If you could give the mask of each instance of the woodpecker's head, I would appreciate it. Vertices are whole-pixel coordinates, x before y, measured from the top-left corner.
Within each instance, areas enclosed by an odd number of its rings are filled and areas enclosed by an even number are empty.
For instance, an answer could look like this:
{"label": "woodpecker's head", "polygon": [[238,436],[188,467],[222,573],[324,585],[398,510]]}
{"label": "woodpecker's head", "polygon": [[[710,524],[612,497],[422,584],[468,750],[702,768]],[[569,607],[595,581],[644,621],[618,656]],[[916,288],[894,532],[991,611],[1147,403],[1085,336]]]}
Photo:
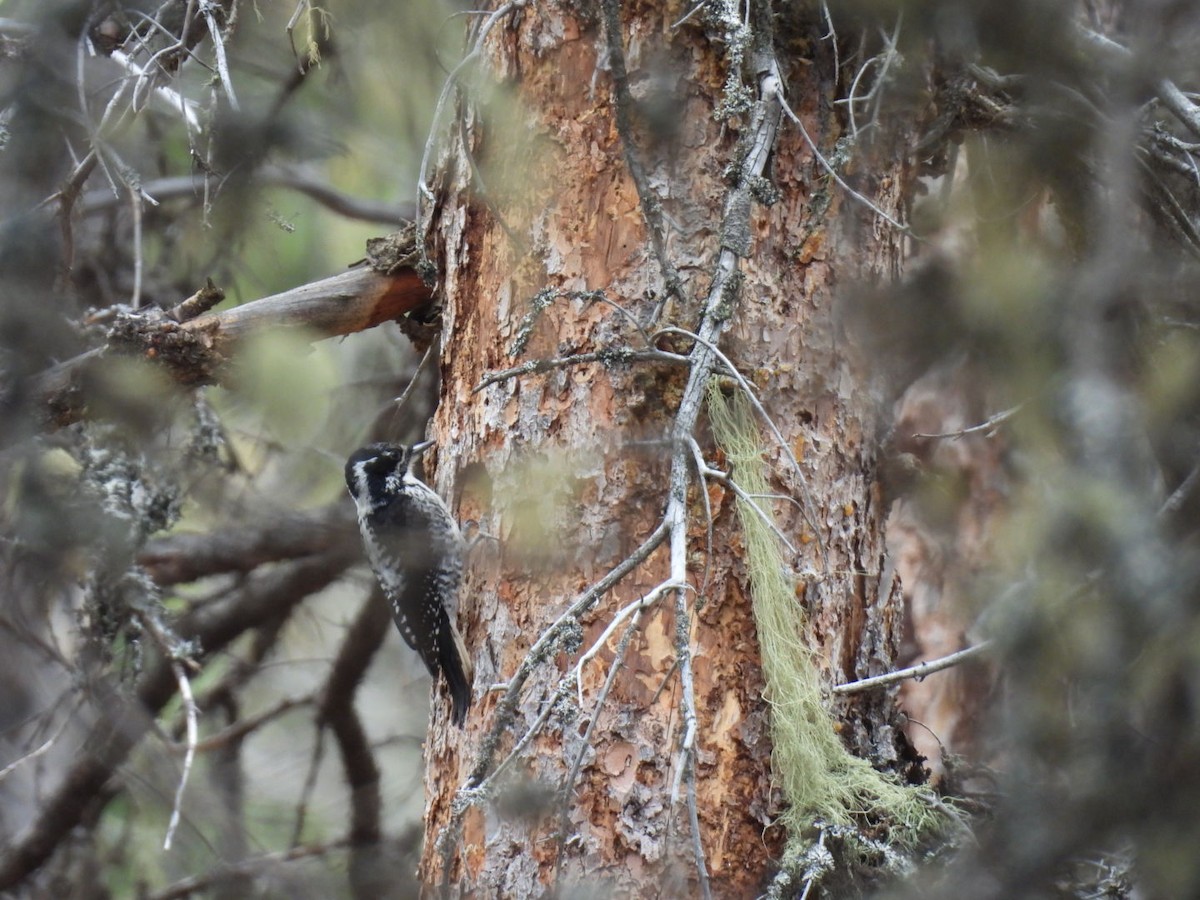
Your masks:
{"label": "woodpecker's head", "polygon": [[362,448],[351,454],[345,466],[345,477],[350,494],[356,499],[385,497],[397,490],[401,483],[415,480],[412,469],[414,463],[424,451],[435,444],[431,439],[409,447],[397,444],[377,443]]}

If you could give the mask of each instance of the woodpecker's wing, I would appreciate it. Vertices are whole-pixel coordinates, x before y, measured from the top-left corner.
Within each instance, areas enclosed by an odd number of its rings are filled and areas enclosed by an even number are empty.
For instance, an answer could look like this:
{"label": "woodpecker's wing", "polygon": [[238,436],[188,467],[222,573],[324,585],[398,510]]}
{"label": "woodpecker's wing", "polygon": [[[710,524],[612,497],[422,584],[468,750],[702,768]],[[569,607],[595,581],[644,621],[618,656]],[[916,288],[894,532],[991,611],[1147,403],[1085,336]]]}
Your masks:
{"label": "woodpecker's wing", "polygon": [[444,675],[452,698],[452,716],[456,724],[462,724],[471,700],[472,672],[465,646],[447,607],[457,596],[462,567],[463,544],[452,519],[432,490],[423,484],[413,483],[394,502],[366,518],[364,532],[371,564],[391,604],[394,620],[405,642],[419,654],[433,678]]}

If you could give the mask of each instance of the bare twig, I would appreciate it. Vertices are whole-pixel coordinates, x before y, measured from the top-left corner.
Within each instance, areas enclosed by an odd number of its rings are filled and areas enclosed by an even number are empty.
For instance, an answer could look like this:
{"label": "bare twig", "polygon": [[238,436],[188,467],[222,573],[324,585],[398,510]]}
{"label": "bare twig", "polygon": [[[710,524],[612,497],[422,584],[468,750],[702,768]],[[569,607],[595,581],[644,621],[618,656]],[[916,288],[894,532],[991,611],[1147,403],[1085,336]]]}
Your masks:
{"label": "bare twig", "polygon": [[784,546],[786,546],[794,558],[799,552],[774,521],[774,517],[767,511],[761,508],[755,500],[760,499],[768,499],[749,494],[726,473],[712,468],[705,465],[700,474],[704,477],[717,481],[726,487],[754,511],[757,515],[774,533]]}
{"label": "bare twig", "polygon": [[[1177,117],[1195,137],[1200,138],[1200,110],[1174,82],[1166,78],[1161,78],[1155,85],[1156,92],[1163,105]],[[1076,32],[1086,45],[1116,61],[1127,64],[1133,61],[1134,55],[1127,47],[1096,31],[1077,25]]]}
{"label": "bare twig", "polygon": [[484,43],[494,26],[517,7],[525,5],[526,0],[509,0],[490,14],[480,27],[471,50],[454,68],[446,78],[434,108],[429,134],[423,153],[418,175],[417,220],[418,235],[425,235],[427,225],[423,203],[435,198],[427,182],[429,167],[437,141],[437,136],[443,114],[452,92],[457,87],[461,74],[481,56]]}
{"label": "bare twig", "polygon": [[932,439],[957,439],[968,435],[982,432],[990,436],[994,434],[997,427],[1021,410],[1024,404],[1017,405],[992,415],[982,423],[954,431],[938,433],[913,433],[913,438]]}
{"label": "bare twig", "polygon": [[540,733],[553,713],[569,695],[576,673],[573,669],[568,675],[562,678],[549,698],[545,700],[538,716],[515,743],[511,750],[480,783],[473,787],[471,793],[472,799],[476,801],[491,796],[492,786],[498,783],[510,765],[522,757],[525,751]]}
{"label": "bare twig", "polygon": [[[145,106],[138,103],[142,84],[149,82],[148,72],[123,51],[118,49],[113,51],[110,57],[130,73],[132,94],[129,107],[122,108],[115,103],[117,97],[124,99],[125,88],[107,105],[101,126],[120,108],[119,122],[127,112],[137,116]],[[179,111],[189,133],[194,133],[200,130],[199,120],[196,114],[197,103],[164,84],[157,84],[152,88],[151,95],[157,97],[166,109]]]}
{"label": "bare twig", "polygon": [[403,410],[414,391],[421,375],[433,354],[434,344],[430,343],[423,354],[405,388],[393,401],[394,407],[394,415],[398,416]]}
{"label": "bare twig", "polygon": [[317,727],[313,742],[306,774],[296,805],[296,809],[289,846],[294,848],[300,846],[306,823],[308,808],[315,790],[317,780],[324,757],[326,728]]}
{"label": "bare twig", "polygon": [[520,698],[520,693],[534,668],[551,653],[567,629],[627,575],[648,559],[667,537],[668,529],[663,521],[639,547],[605,576],[577,597],[559,617],[539,636],[510,680],[504,685],[505,695],[498,705],[493,728],[482,744],[477,761],[467,781],[467,787],[474,787],[480,783],[489,771],[494,760],[501,734],[507,729]]}
{"label": "bare twig", "polygon": [[195,759],[198,739],[198,711],[189,681],[180,662],[173,659],[171,667],[177,682],[186,720],[186,748],[181,775],[175,794],[171,814],[163,844],[163,851],[170,850],[180,819],[184,791]]}
{"label": "bare twig", "polygon": [[875,126],[878,122],[884,94],[883,88],[887,83],[888,72],[900,55],[897,49],[899,37],[903,22],[904,10],[902,6],[897,14],[896,23],[891,35],[883,34],[883,39],[886,47],[879,73],[871,90],[873,105],[871,127]]}
{"label": "bare twig", "polygon": [[705,346],[708,352],[738,384],[748,401],[770,431],[795,474],[801,489],[803,502],[799,507],[802,515],[812,529],[821,555],[824,568],[828,570],[826,551],[817,522],[813,501],[807,487],[807,478],[781,430],[763,406],[751,384],[729,359],[717,347],[715,341],[707,340],[701,335],[673,326],[660,329],[659,334],[671,333],[684,335]]}
{"label": "bare twig", "polygon": [[702,0],[693,6],[679,19],[671,25],[672,30],[677,29],[689,20],[706,5],[706,0]]}
{"label": "bare twig", "polygon": [[836,695],[850,694],[888,686],[909,679],[922,680],[928,675],[951,667],[986,652],[992,645],[989,639],[944,657],[923,662],[908,668],[853,682],[835,686],[830,691]]}
{"label": "bare twig", "polygon": [[473,389],[472,393],[476,393],[491,385],[524,375],[545,373],[556,369],[598,362],[609,365],[648,361],[685,365],[689,364],[687,357],[659,350],[637,350],[621,347],[581,353],[563,357],[532,360],[515,367],[486,374]]}
{"label": "bare twig", "polygon": [[224,42],[224,36],[215,19],[211,5],[202,2],[201,10],[211,38],[216,59],[216,66],[222,87],[231,107],[235,112],[240,109],[229,73]]}
{"label": "bare twig", "polygon": [[1163,504],[1158,513],[1159,517],[1167,516],[1177,511],[1191,494],[1200,480],[1200,459],[1196,460],[1188,474]]}
{"label": "bare twig", "polygon": [[841,75],[841,64],[838,43],[838,37],[828,4],[825,0],[821,0],[819,5],[823,17],[828,27],[828,31],[820,40],[829,40],[833,55],[834,86],[839,86]]}
{"label": "bare twig", "polygon": [[11,774],[25,764],[38,758],[50,750],[71,722],[71,716],[66,716],[63,720],[56,731],[35,749],[19,757],[0,770],[0,783]]}
{"label": "bare twig", "polygon": [[191,662],[183,648],[187,646],[177,635],[170,633],[159,619],[156,610],[138,609],[136,615],[138,624],[151,637],[169,668],[177,686],[185,716],[186,730],[185,751],[181,775],[174,797],[172,809],[163,844],[163,851],[170,850],[181,816],[183,796],[194,763],[198,738],[198,722],[199,712],[184,665]]}
{"label": "bare twig", "polygon": [[[266,165],[254,173],[254,183],[263,186],[287,188],[306,195],[330,210],[346,218],[397,226],[406,224],[415,216],[415,205],[411,203],[380,203],[346,194],[335,189],[319,178],[304,171],[275,165]],[[181,198],[203,199],[203,182],[189,175],[169,177],[147,181],[142,187],[145,193],[152,195],[161,202]],[[112,209],[121,201],[109,191],[94,190],[83,195],[79,204],[81,215],[92,215]]]}
{"label": "bare twig", "polygon": [[174,751],[186,753],[192,750],[197,753],[213,752],[241,740],[254,731],[295,708],[312,704],[315,699],[311,696],[295,698],[285,698],[269,708],[255,715],[239,719],[220,731],[196,742],[194,747],[189,744],[172,746]]}
{"label": "bare twig", "polygon": [[[705,523],[706,527],[705,542],[705,565],[698,594],[704,596],[707,590],[712,568],[714,524],[712,506],[707,490],[702,486],[700,492],[705,512]],[[689,438],[689,445],[696,468],[698,479],[704,480],[705,473],[710,468],[704,459],[700,446],[693,436]]]}
{"label": "bare twig", "polygon": [[690,585],[665,582],[634,602],[627,605],[617,612],[601,634],[593,643],[591,647],[580,656],[574,668],[574,679],[577,689],[579,706],[583,706],[583,691],[582,686],[583,666],[601,651],[620,623],[631,614],[640,619],[641,612],[658,601],[666,592],[684,589],[690,589]]}
{"label": "bare twig", "polygon": [[621,667],[633,635],[637,630],[644,607],[639,606],[634,612],[619,641],[605,681],[597,697],[588,723],[580,742],[580,747],[564,780],[561,791],[562,795],[560,812],[559,841],[559,849],[556,864],[554,884],[558,884],[565,855],[563,851],[569,830],[569,821],[570,797],[592,737],[600,717],[600,713],[616,679],[617,674]]}
{"label": "bare twig", "polygon": [[[436,850],[442,862],[443,879],[449,878],[450,856],[467,811],[487,796],[479,789],[493,768],[503,734],[512,726],[522,689],[536,667],[549,657],[571,627],[609,591],[651,556],[667,537],[668,529],[663,521],[637,549],[607,574],[577,597],[559,617],[539,636],[507,683],[496,687],[505,692],[496,709],[492,727],[482,741],[475,764],[466,781],[456,792],[450,821],[442,828],[436,839]],[[559,688],[568,683],[565,678]]]}
{"label": "bare twig", "polygon": [[861,203],[901,233],[915,239],[919,239],[909,228],[885,212],[864,195],[854,189],[846,182],[820,150],[799,118],[782,97],[779,102],[790,119],[797,127],[814,156],[834,181],[850,196]]}

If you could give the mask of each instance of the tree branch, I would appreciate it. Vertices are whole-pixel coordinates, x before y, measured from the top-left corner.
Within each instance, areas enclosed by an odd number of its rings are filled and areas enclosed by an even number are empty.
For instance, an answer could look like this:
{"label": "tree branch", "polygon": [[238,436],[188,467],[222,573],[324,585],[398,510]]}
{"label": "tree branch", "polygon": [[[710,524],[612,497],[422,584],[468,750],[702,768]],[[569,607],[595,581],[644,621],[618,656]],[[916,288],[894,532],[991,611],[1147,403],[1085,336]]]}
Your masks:
{"label": "tree branch", "polygon": [[850,694],[887,686],[909,679],[923,680],[926,676],[953,666],[983,653],[991,647],[991,641],[985,641],[940,658],[923,662],[908,668],[853,682],[835,686],[830,690],[834,694]]}
{"label": "tree branch", "polygon": [[[103,711],[80,746],[77,760],[42,806],[36,819],[0,853],[0,892],[12,889],[40,867],[79,823],[90,802],[101,790],[125,757],[151,726],[151,719],[174,694],[177,684],[170,661],[160,657],[145,673],[136,692],[138,703],[131,702],[114,687],[96,701]],[[309,595],[334,581],[355,557],[342,550],[303,559],[249,580],[246,587],[223,600],[182,617],[174,627],[179,639],[196,643],[206,657],[215,654],[247,630],[287,613]]]}
{"label": "tree branch", "polygon": [[407,267],[386,275],[363,265],[334,276],[218,313],[199,317],[180,326],[185,330],[198,335],[209,334],[213,348],[219,352],[227,350],[233,343],[260,329],[298,327],[314,331],[323,338],[359,332],[398,318],[430,302],[432,294],[415,270]]}
{"label": "tree branch", "polygon": [[386,893],[388,874],[380,864],[381,818],[380,772],[368,737],[355,707],[355,695],[370,663],[389,632],[390,610],[381,590],[376,588],[362,608],[343,641],[329,676],[321,703],[318,720],[320,725],[328,725],[339,747],[346,779],[350,789],[351,819],[349,835],[351,888],[356,897],[371,898]]}
{"label": "tree branch", "polygon": [[260,523],[239,527],[226,527],[210,533],[177,533],[151,540],[138,555],[138,563],[160,587],[185,583],[216,574],[249,572],[265,563],[301,557],[337,546],[351,553],[360,545],[349,504],[338,502],[322,510],[277,515]]}
{"label": "tree branch", "polygon": [[[302,171],[268,165],[254,173],[252,183],[266,187],[282,187],[305,194],[332,211],[346,218],[395,226],[403,225],[415,217],[415,204],[410,202],[400,203],[380,203],[352,196],[336,190],[320,179]],[[141,185],[142,193],[160,202],[182,198],[204,201],[203,186],[191,175],[162,178],[148,181]],[[86,216],[114,209],[123,202],[123,198],[106,189],[96,189],[84,195],[79,204],[81,215]]]}
{"label": "tree branch", "polygon": [[63,363],[34,378],[33,391],[56,424],[63,427],[86,415],[86,388],[90,376],[109,354],[141,358],[161,366],[174,381],[189,387],[221,382],[227,373],[229,360],[239,341],[260,330],[305,329],[318,339],[359,332],[398,318],[431,302],[432,294],[415,270],[405,267],[386,274],[365,266],[217,313],[210,313],[180,324],[161,315],[125,315],[110,332],[107,344]]}

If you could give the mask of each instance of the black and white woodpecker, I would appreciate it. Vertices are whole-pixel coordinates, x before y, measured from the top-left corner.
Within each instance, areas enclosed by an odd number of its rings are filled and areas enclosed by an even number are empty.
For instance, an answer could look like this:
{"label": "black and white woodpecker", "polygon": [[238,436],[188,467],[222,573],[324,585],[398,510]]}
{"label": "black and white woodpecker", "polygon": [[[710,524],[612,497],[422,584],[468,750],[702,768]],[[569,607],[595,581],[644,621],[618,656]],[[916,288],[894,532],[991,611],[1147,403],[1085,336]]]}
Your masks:
{"label": "black and white woodpecker", "polygon": [[439,674],[445,678],[452,699],[452,720],[461,727],[471,701],[472,669],[463,639],[454,622],[453,609],[462,575],[465,544],[453,515],[441,497],[413,474],[413,464],[434,442],[428,441],[411,446],[380,443],[361,448],[350,456],[345,467],[347,486],[357,506],[358,520],[370,564],[390,602],[395,622],[406,643],[418,652],[436,684]]}

